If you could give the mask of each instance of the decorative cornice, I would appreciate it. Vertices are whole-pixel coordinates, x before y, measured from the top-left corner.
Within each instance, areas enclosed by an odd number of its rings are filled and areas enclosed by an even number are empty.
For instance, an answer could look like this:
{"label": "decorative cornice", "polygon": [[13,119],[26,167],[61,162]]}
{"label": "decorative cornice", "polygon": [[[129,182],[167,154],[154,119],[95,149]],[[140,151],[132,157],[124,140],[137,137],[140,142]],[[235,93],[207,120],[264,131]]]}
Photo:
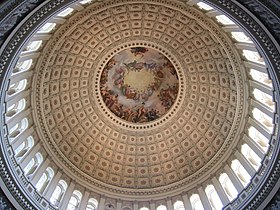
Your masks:
{"label": "decorative cornice", "polygon": [[[250,32],[253,37],[258,37],[256,40],[263,51],[266,52],[267,60],[271,60],[269,70],[274,81],[275,89],[279,90],[279,52],[275,45],[271,40],[271,38],[263,28],[259,27],[254,18],[251,17],[232,1],[227,0],[219,1],[214,1],[210,1],[215,4],[222,9],[226,10],[228,14],[232,14],[237,20],[240,20],[240,23]],[[277,158],[278,162],[275,163],[271,170],[271,176],[267,180],[259,191],[257,195],[250,202],[247,207],[249,208],[256,209],[260,205],[259,201],[265,199],[268,194],[275,184],[279,178],[280,174],[279,175],[279,156],[274,156]],[[6,73],[8,64],[6,62],[12,62],[13,55],[17,53],[15,49],[21,44],[17,40],[22,41],[23,35],[27,36],[28,32],[32,34],[32,30],[27,31],[23,30],[10,40],[9,44],[6,47],[4,52],[1,57],[1,66],[0,64],[1,72],[1,78],[3,78],[3,73]],[[5,160],[1,158],[1,167],[5,167],[1,176],[8,186],[12,188],[17,183],[12,181],[14,180],[4,178],[7,175],[11,175],[7,171],[7,165],[2,165]],[[29,200],[20,193],[20,189],[16,189],[17,193],[12,191],[13,195],[19,202]],[[36,24],[40,24],[36,22],[36,21],[44,16],[44,11],[40,15],[36,14],[38,16],[32,17],[33,21],[29,19],[29,25]],[[275,26],[272,24],[268,24],[267,28],[271,27],[269,31],[273,31]],[[30,206],[23,202],[22,207],[30,209]],[[275,93],[275,97],[278,101],[279,97],[279,92]],[[60,2],[56,1],[57,5],[54,6],[62,6]],[[250,10],[257,14],[259,10]],[[15,21],[13,24],[12,28],[19,22]],[[279,30],[278,27],[276,27],[275,30],[278,34]],[[275,153],[278,146],[279,148],[279,143],[276,144]],[[51,11],[47,8],[49,7],[45,7],[46,11]],[[2,129],[1,131],[1,136],[4,136]],[[277,107],[277,113],[279,113],[279,107]],[[277,133],[277,142],[278,142],[279,137]],[[279,120],[278,118],[276,123],[279,124]],[[29,8],[28,10],[30,11],[33,9]],[[265,14],[261,17],[264,18]],[[20,17],[16,15],[16,18]],[[276,39],[278,37],[274,35]],[[8,185],[10,181],[12,183]],[[264,20],[265,23],[268,22]],[[0,100],[3,102],[3,99]],[[249,5],[246,6],[250,7]]]}
{"label": "decorative cornice", "polygon": [[36,7],[41,4],[45,0],[30,0],[26,1],[22,0],[21,1],[13,0],[14,1],[9,1],[5,6],[4,4],[4,8],[1,8],[0,23],[0,46],[2,45],[5,39],[9,36],[11,32],[23,19],[26,16]]}
{"label": "decorative cornice", "polygon": [[4,193],[2,189],[0,187],[0,209],[11,210],[15,209],[15,208],[11,203]]}
{"label": "decorative cornice", "polygon": [[[269,32],[276,32],[279,36],[279,20],[275,20],[276,14],[270,14],[267,16],[263,14],[262,18],[264,22],[261,26],[258,23],[257,14],[259,14],[259,10],[266,10],[261,3],[257,1],[244,1],[239,3],[228,0],[216,0],[212,1],[208,0],[226,12],[230,15],[244,27],[250,34],[255,40],[261,50],[264,54],[266,59],[269,64],[268,70],[270,74],[274,84],[275,89],[279,90],[280,56],[279,49],[279,45],[275,42]],[[238,209],[244,209],[243,205],[247,202],[245,209],[257,209],[260,205],[267,197],[271,191],[275,186],[280,176],[280,161],[278,153],[279,153],[279,144],[277,142],[273,150],[277,154],[273,156],[274,160],[275,161],[271,161],[268,174],[270,174],[264,182],[259,183],[258,187],[253,188],[254,193],[250,196],[242,200],[240,194],[238,197],[234,203],[238,205]],[[246,7],[250,8],[257,16],[252,16],[244,11]],[[279,101],[279,92],[275,92],[275,99]],[[275,137],[275,141],[279,142],[279,133],[277,133]],[[279,125],[279,118],[276,118],[275,124]],[[276,113],[279,113],[279,106],[276,106]],[[273,18],[273,24],[269,21]],[[275,26],[275,22],[278,22],[278,26]],[[242,6],[243,2],[245,3],[244,7]],[[264,13],[268,13],[267,9]],[[266,29],[267,26],[271,28]],[[278,35],[274,38],[277,39]],[[227,209],[230,205],[224,209]],[[254,182],[254,178],[252,181]]]}
{"label": "decorative cornice", "polygon": [[280,11],[280,5],[279,1],[275,0],[266,1],[262,0],[261,1],[249,0],[238,0],[239,4],[240,3],[253,13],[266,27],[273,35],[278,41],[279,43],[280,39],[280,23],[279,25],[280,19],[280,15],[279,17]]}

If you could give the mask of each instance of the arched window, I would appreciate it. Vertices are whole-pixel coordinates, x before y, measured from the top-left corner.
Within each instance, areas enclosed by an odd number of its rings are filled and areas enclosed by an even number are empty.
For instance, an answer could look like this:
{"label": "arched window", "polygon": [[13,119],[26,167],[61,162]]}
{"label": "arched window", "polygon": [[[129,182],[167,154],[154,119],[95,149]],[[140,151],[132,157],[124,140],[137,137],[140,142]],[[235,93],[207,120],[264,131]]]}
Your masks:
{"label": "arched window", "polygon": [[92,2],[92,0],[83,0],[78,3],[82,4],[86,4]]}
{"label": "arched window", "polygon": [[206,194],[211,205],[214,210],[219,210],[223,208],[223,205],[213,185],[208,185],[205,190]]}
{"label": "arched window", "polygon": [[31,52],[36,51],[40,48],[42,44],[42,40],[37,40],[39,41],[32,41],[29,43],[28,44],[23,51],[27,52]]}
{"label": "arched window", "polygon": [[195,194],[191,196],[190,199],[191,205],[193,209],[194,210],[204,210],[204,208],[201,201],[199,195],[197,194]]}
{"label": "arched window", "polygon": [[46,172],[44,172],[42,176],[39,180],[35,186],[36,189],[41,193],[43,193],[49,183],[53,177],[54,176],[54,172],[52,168],[48,167],[46,170]]}
{"label": "arched window", "polygon": [[176,201],[174,204],[174,210],[185,210],[184,203],[181,201]]}
{"label": "arched window", "polygon": [[80,203],[82,198],[82,193],[80,191],[76,190],[75,190],[72,195],[68,204],[67,209],[68,210],[74,210],[78,209]]}
{"label": "arched window", "polygon": [[220,15],[216,16],[217,21],[223,24],[224,25],[235,25],[235,23],[230,19],[228,17],[224,15]]}
{"label": "arched window", "polygon": [[42,163],[43,159],[42,155],[40,154],[42,153],[37,152],[39,153],[36,153],[35,157],[33,157],[23,170],[24,170],[24,173],[26,176],[27,177],[33,174],[40,165]]}
{"label": "arched window", "polygon": [[139,209],[141,210],[148,210],[150,209],[146,207],[142,207],[142,208]]}
{"label": "arched window", "polygon": [[248,43],[253,43],[249,37],[244,34],[246,33],[242,32],[231,32],[232,37],[237,41],[239,42]]}
{"label": "arched window", "polygon": [[264,152],[266,152],[268,148],[269,144],[269,142],[267,138],[254,127],[252,126],[248,129],[249,137],[257,143],[261,148]]}
{"label": "arched window", "polygon": [[96,210],[98,205],[98,201],[96,199],[92,198],[91,197],[88,201],[88,203],[86,209],[87,210]]}
{"label": "arched window", "polygon": [[261,163],[261,159],[247,144],[243,144],[241,148],[241,152],[244,156],[256,170],[260,167]]}
{"label": "arched window", "polygon": [[34,140],[32,136],[28,136],[26,140],[21,143],[14,151],[15,153],[15,157],[19,160],[32,148],[34,144]]}
{"label": "arched window", "polygon": [[258,109],[256,108],[255,107],[252,111],[253,115],[254,118],[259,122],[266,128],[271,132],[273,131],[273,125],[272,121],[273,121],[271,117],[268,116],[264,113]]}
{"label": "arched window", "polygon": [[167,210],[166,206],[165,205],[161,205],[157,207],[157,210]]}
{"label": "arched window", "polygon": [[129,207],[123,207],[122,210],[133,210]]}
{"label": "arched window", "polygon": [[53,205],[58,206],[62,198],[65,193],[68,186],[66,182],[64,180],[60,180],[52,195],[50,199],[50,201]]}
{"label": "arched window", "polygon": [[245,58],[249,61],[250,61],[261,64],[265,65],[265,63],[263,59],[258,52],[249,50],[243,50],[243,54]]}
{"label": "arched window", "polygon": [[269,95],[263,92],[258,89],[254,89],[253,92],[253,96],[254,94],[255,99],[267,106],[272,110],[274,111],[274,104],[272,96]]}
{"label": "arched window", "polygon": [[224,173],[220,175],[219,180],[230,201],[231,201],[235,198],[237,197],[238,193],[238,192],[231,181],[226,173]]}
{"label": "arched window", "polygon": [[267,74],[254,69],[250,69],[250,74],[253,80],[257,81],[261,83],[270,87],[272,87],[272,82],[269,78]]}
{"label": "arched window", "polygon": [[9,130],[9,137],[11,138],[10,141],[11,143],[13,140],[13,138],[15,138],[21,133],[25,130],[26,130],[28,126],[28,122],[27,118],[25,118],[23,119],[11,128]]}
{"label": "arched window", "polygon": [[26,105],[26,100],[24,99],[22,99],[17,102],[8,107],[6,115],[8,117],[12,117],[19,113],[23,110],[24,110],[24,109]]}
{"label": "arched window", "polygon": [[60,17],[65,17],[72,13],[74,10],[73,8],[67,8],[61,12],[56,16]]}
{"label": "arched window", "polygon": [[56,24],[57,23],[47,23],[41,28],[40,29],[38,32],[39,33],[49,33],[50,32],[55,28]]}
{"label": "arched window", "polygon": [[28,80],[24,79],[18,82],[13,83],[10,85],[7,93],[9,94],[7,95],[13,95],[22,91],[25,90],[25,89],[27,85],[27,81]]}
{"label": "arched window", "polygon": [[206,11],[209,11],[213,9],[214,8],[205,3],[201,2],[200,2],[196,4],[198,5],[200,9],[202,9]]}
{"label": "arched window", "polygon": [[13,73],[23,72],[29,70],[32,65],[33,61],[32,59],[27,59],[29,60],[25,60],[17,63],[16,67],[14,68]]}
{"label": "arched window", "polygon": [[245,187],[249,183],[251,178],[247,171],[245,169],[238,160],[233,160],[231,166],[231,167],[243,185]]}

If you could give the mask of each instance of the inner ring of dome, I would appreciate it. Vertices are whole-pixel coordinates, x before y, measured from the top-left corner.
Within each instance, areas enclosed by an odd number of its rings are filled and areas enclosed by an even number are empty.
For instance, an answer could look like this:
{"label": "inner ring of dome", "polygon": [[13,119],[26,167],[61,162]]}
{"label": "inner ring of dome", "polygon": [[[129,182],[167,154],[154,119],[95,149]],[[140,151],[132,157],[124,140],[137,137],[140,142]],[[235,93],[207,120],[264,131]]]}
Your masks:
{"label": "inner ring of dome", "polygon": [[102,98],[108,109],[118,117],[128,122],[137,123],[142,123],[154,121],[167,113],[175,102],[178,94],[179,86],[179,79],[175,68],[168,58],[156,50],[145,47],[134,47],[132,48],[126,49],[118,53],[108,61],[103,69],[100,80],[100,90]]}

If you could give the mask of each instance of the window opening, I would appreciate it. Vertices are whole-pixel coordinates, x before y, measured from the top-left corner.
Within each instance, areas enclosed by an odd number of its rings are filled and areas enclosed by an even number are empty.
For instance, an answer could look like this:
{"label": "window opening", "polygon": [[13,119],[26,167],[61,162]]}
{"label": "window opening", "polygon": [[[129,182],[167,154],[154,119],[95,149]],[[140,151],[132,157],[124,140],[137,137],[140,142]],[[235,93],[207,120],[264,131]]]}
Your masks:
{"label": "window opening", "polygon": [[231,32],[232,37],[237,41],[239,42],[246,43],[253,43],[249,37],[247,36],[246,35],[244,32]]}
{"label": "window opening", "polygon": [[262,58],[258,52],[249,50],[243,50],[243,54],[245,58],[249,61],[250,61],[261,64],[265,65],[264,59]]}
{"label": "window opening", "polygon": [[190,200],[193,210],[204,210],[204,208],[200,199],[200,198],[198,194],[195,194],[191,196],[190,199]]}
{"label": "window opening", "polygon": [[224,25],[235,25],[235,23],[230,19],[228,17],[224,15],[220,15],[216,16],[217,21],[223,24]]}
{"label": "window opening", "polygon": [[231,166],[233,170],[243,185],[245,187],[246,187],[248,183],[249,183],[251,178],[247,171],[245,169],[238,160],[234,160],[234,162],[233,160]]}
{"label": "window opening", "polygon": [[57,15],[57,16],[62,17],[66,17],[67,16],[75,10],[72,8],[68,8],[64,10]]}
{"label": "window opening", "polygon": [[265,128],[267,128],[270,133],[272,133],[273,129],[273,119],[261,111],[257,108],[255,108],[252,110],[253,116],[256,120],[257,121],[261,123]]}
{"label": "window opening", "polygon": [[226,173],[223,173],[219,178],[219,180],[222,186],[230,201],[231,201],[237,197],[238,193],[238,192],[230,179]]}
{"label": "window opening", "polygon": [[270,87],[272,87],[272,81],[269,79],[267,74],[254,69],[250,69],[250,75],[252,76],[253,80],[257,81],[261,83]]}
{"label": "window opening", "polygon": [[50,199],[50,201],[53,205],[58,206],[64,194],[65,193],[68,186],[66,182],[64,180],[60,180],[53,193]]}
{"label": "window opening", "polygon": [[42,29],[41,27],[40,30],[39,29],[38,33],[49,33],[55,28],[56,24],[57,23],[45,23],[47,24],[43,25]]}
{"label": "window opening", "polygon": [[214,8],[205,3],[201,2],[200,2],[196,4],[200,7],[199,8],[204,10],[209,11],[213,9]]}
{"label": "window opening", "polygon": [[219,210],[223,208],[223,205],[213,185],[208,185],[205,190],[206,194],[211,205],[214,210]]}
{"label": "window opening", "polygon": [[67,209],[68,210],[76,210],[78,207],[81,201],[82,195],[82,193],[80,191],[76,190],[75,190],[72,195],[68,204]]}
{"label": "window opening", "polygon": [[174,204],[174,210],[185,210],[184,203],[181,201],[176,201]]}
{"label": "window opening", "polygon": [[241,148],[241,152],[244,156],[257,171],[261,164],[261,159],[247,144],[243,144]]}

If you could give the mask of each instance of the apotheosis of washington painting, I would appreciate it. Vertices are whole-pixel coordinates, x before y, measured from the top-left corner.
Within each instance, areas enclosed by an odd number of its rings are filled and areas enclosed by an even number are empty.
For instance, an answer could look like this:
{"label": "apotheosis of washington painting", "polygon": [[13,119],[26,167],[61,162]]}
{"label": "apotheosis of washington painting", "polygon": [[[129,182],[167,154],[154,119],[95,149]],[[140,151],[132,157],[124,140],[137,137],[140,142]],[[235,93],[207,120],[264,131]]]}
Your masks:
{"label": "apotheosis of washington painting", "polygon": [[167,113],[174,103],[177,97],[179,85],[177,73],[172,63],[161,53],[153,49],[141,47],[136,47],[121,51],[109,60],[103,70],[100,80],[100,91],[104,102],[111,112],[123,120],[134,123],[143,123],[153,121]]}

